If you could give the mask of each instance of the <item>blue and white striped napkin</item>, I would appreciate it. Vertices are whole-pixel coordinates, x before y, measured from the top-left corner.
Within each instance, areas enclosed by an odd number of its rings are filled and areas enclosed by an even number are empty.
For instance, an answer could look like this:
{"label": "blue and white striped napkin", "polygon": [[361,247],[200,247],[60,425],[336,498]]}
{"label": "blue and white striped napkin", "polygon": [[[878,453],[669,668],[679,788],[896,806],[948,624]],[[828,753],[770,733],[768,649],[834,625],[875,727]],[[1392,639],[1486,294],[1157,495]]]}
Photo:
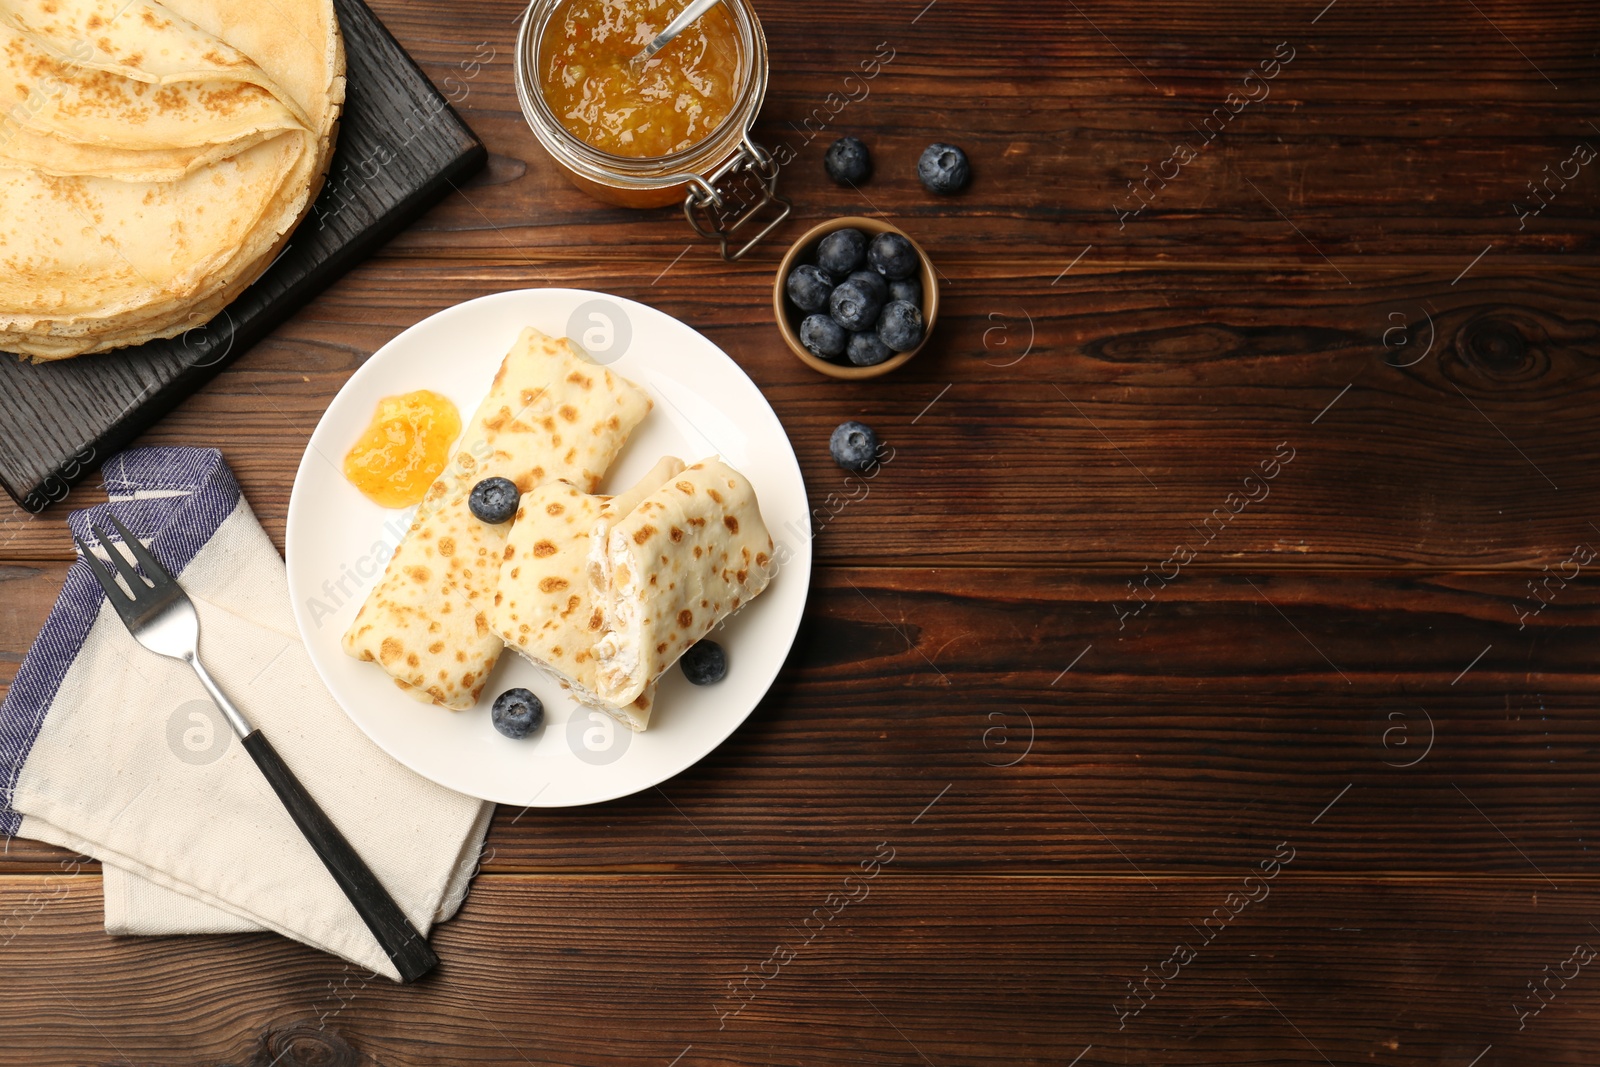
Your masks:
{"label": "blue and white striped napkin", "polygon": [[[169,934],[274,930],[394,979],[398,974],[186,666],[137,646],[81,558],[70,566],[61,595],[0,707],[0,834],[45,840],[102,861],[106,928],[112,934]],[[493,806],[440,787],[394,762],[356,727],[322,686],[292,619],[284,566],[217,450],[143,447],[109,459],[101,472],[111,502],[69,515],[74,534],[96,548],[91,523],[111,530],[104,513],[114,513],[182,583],[201,617],[201,652],[213,676],[260,729],[422,932],[453,915],[466,895]]]}

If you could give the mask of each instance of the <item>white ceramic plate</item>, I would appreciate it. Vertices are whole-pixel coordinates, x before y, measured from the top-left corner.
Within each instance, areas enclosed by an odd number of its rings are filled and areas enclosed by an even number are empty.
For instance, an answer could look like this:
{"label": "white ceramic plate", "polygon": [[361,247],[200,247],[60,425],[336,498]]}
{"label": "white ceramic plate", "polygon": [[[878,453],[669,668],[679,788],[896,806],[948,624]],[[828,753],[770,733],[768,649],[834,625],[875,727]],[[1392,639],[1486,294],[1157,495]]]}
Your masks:
{"label": "white ceramic plate", "polygon": [[[808,502],[796,458],[781,424],[756,386],[726,354],[692,328],[653,308],[622,298],[583,290],[539,289],[502,292],[448,308],[406,330],[374,354],[341,389],[314,431],[293,485],[286,534],[288,580],[296,622],[318,671],[337,701],[374,742],[405,766],[448,788],[500,803],[544,807],[588,804],[623,796],[668,779],[708,754],[744,720],[771,686],[795,638],[809,586],[811,561]],[[691,462],[717,453],[751,480],[782,565],[768,589],[713,635],[727,650],[730,671],[722,682],[702,688],[690,685],[675,666],[662,678],[649,729],[636,735],[607,716],[575,704],[555,683],[509,649],[502,655],[476,708],[457,713],[415,701],[398,690],[383,670],[345,655],[339,642],[410,520],[410,512],[386,510],[369,501],[342,476],[341,463],[382,397],[427,388],[449,396],[469,421],[506,353],[525,325],[582,343],[596,359],[647,389],[655,404],[609,472],[603,491],[629,486],[666,453]],[[497,734],[488,713],[495,694],[523,685],[542,697],[546,722],[538,733],[518,742]]]}

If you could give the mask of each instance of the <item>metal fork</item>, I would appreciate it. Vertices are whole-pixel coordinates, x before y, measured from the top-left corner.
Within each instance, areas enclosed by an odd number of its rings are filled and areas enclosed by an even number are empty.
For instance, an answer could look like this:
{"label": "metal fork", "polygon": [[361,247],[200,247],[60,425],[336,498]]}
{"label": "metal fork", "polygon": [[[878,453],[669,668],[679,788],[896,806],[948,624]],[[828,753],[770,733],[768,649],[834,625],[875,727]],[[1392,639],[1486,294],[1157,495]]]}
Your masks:
{"label": "metal fork", "polygon": [[223,692],[198,658],[199,624],[193,604],[174,578],[113,514],[109,518],[145,575],[141,577],[98,526],[90,525],[128,589],[121,588],[105,565],[74,535],[74,539],[92,573],[136,641],[150,651],[188,663],[305,836],[407,983],[429,972],[438,962],[436,955],[336,826],[330,821],[267,740]]}

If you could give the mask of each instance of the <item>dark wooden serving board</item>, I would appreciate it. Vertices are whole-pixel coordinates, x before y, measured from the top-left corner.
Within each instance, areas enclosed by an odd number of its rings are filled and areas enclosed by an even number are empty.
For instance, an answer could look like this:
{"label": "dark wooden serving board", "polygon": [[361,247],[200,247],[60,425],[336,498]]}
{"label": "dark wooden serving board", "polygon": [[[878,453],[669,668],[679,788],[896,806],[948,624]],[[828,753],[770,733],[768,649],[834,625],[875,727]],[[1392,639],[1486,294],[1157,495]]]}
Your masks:
{"label": "dark wooden serving board", "polygon": [[277,262],[214,320],[178,337],[105,353],[34,365],[0,352],[0,485],[25,508],[37,512],[66,494],[71,485],[272,330],[312,296],[418,216],[487,159],[483,145],[362,0],[335,0],[347,55],[347,94],[334,156],[324,189]]}

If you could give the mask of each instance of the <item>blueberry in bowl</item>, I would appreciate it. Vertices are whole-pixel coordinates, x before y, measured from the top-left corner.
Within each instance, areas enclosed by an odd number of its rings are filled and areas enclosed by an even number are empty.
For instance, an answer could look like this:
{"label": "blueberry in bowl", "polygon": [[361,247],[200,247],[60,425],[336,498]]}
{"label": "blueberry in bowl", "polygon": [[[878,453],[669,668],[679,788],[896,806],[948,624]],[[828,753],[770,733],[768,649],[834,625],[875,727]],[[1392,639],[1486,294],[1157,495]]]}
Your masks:
{"label": "blueberry in bowl", "polygon": [[920,282],[914,277],[892,280],[889,284],[889,299],[907,301],[920,307],[922,302],[922,288]]}
{"label": "blueberry in bowl", "polygon": [[875,329],[851,333],[846,346],[846,357],[852,365],[862,367],[875,366],[893,357],[897,353],[882,342]]}
{"label": "blueberry in bowl", "polygon": [[840,280],[863,267],[866,261],[867,239],[862,230],[847,227],[830,233],[819,242],[816,257],[816,265]]}
{"label": "blueberry in bowl", "polygon": [[921,269],[921,258],[908,239],[898,233],[884,232],[874,237],[868,247],[868,261],[872,270],[888,280],[900,280],[912,277]]}
{"label": "blueberry in bowl", "polygon": [[[877,322],[885,303],[882,295],[865,282],[853,278],[847,280],[834,289],[829,302],[830,317],[840,326],[849,331],[862,331],[873,327]],[[886,285],[882,293],[886,295]]]}
{"label": "blueberry in bowl", "polygon": [[[925,251],[905,232],[884,219],[852,216],[833,219],[812,227],[790,247],[779,266],[773,284],[773,307],[780,334],[796,357],[823,375],[844,379],[865,379],[891,372],[912,358],[935,327],[939,300],[938,277]],[[897,309],[885,331],[884,310],[899,300],[912,310]]]}
{"label": "blueberry in bowl", "polygon": [[814,355],[823,359],[835,359],[844,353],[848,340],[848,331],[828,314],[813,313],[800,323],[799,336],[801,344]]}
{"label": "blueberry in bowl", "polygon": [[819,311],[827,307],[834,285],[833,278],[826,272],[813,264],[801,264],[789,273],[785,284],[786,294],[796,306],[805,311]]}
{"label": "blueberry in bowl", "polygon": [[883,309],[876,328],[879,339],[888,347],[898,352],[911,351],[921,344],[924,334],[924,326],[921,312],[915,305],[905,301],[890,301]]}

